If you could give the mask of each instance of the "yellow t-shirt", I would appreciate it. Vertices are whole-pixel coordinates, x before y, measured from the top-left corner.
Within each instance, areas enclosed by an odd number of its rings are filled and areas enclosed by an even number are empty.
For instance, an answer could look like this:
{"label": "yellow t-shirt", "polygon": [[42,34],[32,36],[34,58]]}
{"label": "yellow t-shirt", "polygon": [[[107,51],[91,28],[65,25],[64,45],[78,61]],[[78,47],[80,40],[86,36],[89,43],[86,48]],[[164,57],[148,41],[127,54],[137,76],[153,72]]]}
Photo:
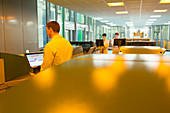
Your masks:
{"label": "yellow t-shirt", "polygon": [[50,42],[45,45],[44,52],[44,57],[43,62],[41,66],[41,71],[42,71],[55,65],[58,65],[65,62],[70,60],[72,57],[73,48],[69,41],[68,41],[60,35],[55,35]]}
{"label": "yellow t-shirt", "polygon": [[110,47],[109,46],[110,41],[106,39],[105,41],[104,39],[104,47],[106,48]]}

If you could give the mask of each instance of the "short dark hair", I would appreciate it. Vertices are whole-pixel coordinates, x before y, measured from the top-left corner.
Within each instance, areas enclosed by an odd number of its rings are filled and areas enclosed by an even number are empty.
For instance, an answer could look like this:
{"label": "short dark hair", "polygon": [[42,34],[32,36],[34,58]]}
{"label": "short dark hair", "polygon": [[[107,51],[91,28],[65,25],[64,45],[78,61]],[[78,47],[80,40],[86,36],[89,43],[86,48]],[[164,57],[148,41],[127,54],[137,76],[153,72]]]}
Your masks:
{"label": "short dark hair", "polygon": [[47,23],[46,27],[49,29],[51,28],[53,31],[59,33],[60,31],[60,26],[58,22],[54,21],[51,21]]}
{"label": "short dark hair", "polygon": [[115,32],[115,35],[119,35],[118,31],[116,34]]}
{"label": "short dark hair", "polygon": [[102,36],[107,36],[107,34],[105,33],[103,33]]}

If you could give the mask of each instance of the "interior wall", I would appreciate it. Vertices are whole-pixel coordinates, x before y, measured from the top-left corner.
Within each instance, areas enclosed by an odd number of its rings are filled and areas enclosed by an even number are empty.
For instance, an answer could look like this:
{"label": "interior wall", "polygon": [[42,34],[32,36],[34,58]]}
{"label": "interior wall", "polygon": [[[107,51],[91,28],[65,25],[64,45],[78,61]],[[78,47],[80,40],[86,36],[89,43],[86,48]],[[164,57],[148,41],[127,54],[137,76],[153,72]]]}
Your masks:
{"label": "interior wall", "polygon": [[23,27],[24,43],[24,53],[27,50],[29,50],[33,52],[33,51],[37,51],[38,49],[38,29],[37,25],[38,27],[37,22],[37,0],[22,0],[23,16]]}
{"label": "interior wall", "polygon": [[4,28],[5,34],[5,40],[6,52],[11,53],[22,53],[23,51],[23,39],[22,22],[22,13],[21,4],[21,0],[3,0],[3,8],[5,20],[4,26],[6,27]]}
{"label": "interior wall", "polygon": [[3,25],[4,18],[3,15],[2,0],[0,0],[0,52],[5,52],[5,48],[4,43],[5,45],[4,41],[4,38]]}
{"label": "interior wall", "polygon": [[[38,50],[38,45],[37,26],[37,9],[36,0],[1,0],[2,2],[2,13],[5,20],[3,24],[4,26],[2,31],[4,31],[4,37],[5,41],[3,42],[2,42],[5,46],[5,51],[6,53],[21,54],[25,53],[25,50],[36,51]],[[2,48],[1,46],[0,48]]]}

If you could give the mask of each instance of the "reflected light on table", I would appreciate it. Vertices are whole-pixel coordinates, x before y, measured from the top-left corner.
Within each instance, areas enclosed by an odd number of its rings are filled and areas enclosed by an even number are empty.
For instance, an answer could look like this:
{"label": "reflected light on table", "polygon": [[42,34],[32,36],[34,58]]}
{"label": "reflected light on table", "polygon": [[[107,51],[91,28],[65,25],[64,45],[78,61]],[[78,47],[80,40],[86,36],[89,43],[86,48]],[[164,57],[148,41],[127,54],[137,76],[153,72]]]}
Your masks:
{"label": "reflected light on table", "polygon": [[54,75],[54,71],[53,71],[49,69],[48,71],[48,69],[46,70],[45,71],[40,74],[42,75],[36,74],[38,75],[34,78],[36,79],[35,82],[36,86],[37,86],[42,89],[49,88],[52,86],[53,86],[53,85],[56,81],[56,76],[57,78],[56,72]]}
{"label": "reflected light on table", "polygon": [[74,100],[66,100],[65,102],[61,102],[57,104],[53,108],[49,108],[47,113],[97,113],[93,111],[95,110],[92,110],[90,105],[85,103]]}
{"label": "reflected light on table", "polygon": [[11,16],[10,16],[5,19],[12,20],[10,19],[15,19],[15,17]]}
{"label": "reflected light on table", "polygon": [[5,20],[5,17],[1,16],[0,18],[1,20]]}
{"label": "reflected light on table", "polygon": [[[118,79],[124,72],[126,69],[126,65],[124,61],[118,61],[114,62],[111,62],[114,64],[112,64],[108,67],[95,69],[93,72],[92,77],[93,82],[95,86],[95,88],[96,86],[98,90],[102,92],[108,91],[112,89],[116,86]],[[120,57],[118,56],[119,58],[117,59],[120,59]],[[95,63],[97,63],[96,61]]]}
{"label": "reflected light on table", "polygon": [[157,72],[160,76],[160,77],[165,79],[166,81],[166,83],[168,87],[169,93],[170,91],[170,65],[166,65],[165,63],[160,63],[159,68],[158,66]]}
{"label": "reflected light on table", "polygon": [[28,28],[29,27],[34,25],[34,22],[30,21],[29,20],[26,24]]}

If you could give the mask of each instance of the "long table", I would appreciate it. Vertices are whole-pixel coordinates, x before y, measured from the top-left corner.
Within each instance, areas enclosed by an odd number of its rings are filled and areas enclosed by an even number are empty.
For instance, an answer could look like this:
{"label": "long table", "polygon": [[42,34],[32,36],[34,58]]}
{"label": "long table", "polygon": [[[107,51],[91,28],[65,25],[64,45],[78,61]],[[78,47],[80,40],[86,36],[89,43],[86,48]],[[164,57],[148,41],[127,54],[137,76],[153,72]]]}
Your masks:
{"label": "long table", "polygon": [[[34,77],[24,82],[19,85],[7,90],[5,93],[0,94],[0,113],[169,113],[170,111],[170,75],[169,77],[170,69],[170,56],[152,55],[114,55],[110,56],[106,55],[86,55],[74,59],[69,61],[65,63],[54,67],[41,72]],[[152,61],[147,60],[147,58],[152,58]]]}
{"label": "long table", "polygon": [[166,49],[158,47],[159,46],[122,46],[121,48],[120,46],[120,51],[124,54],[154,54],[163,55],[166,51]]}
{"label": "long table", "polygon": [[156,46],[156,41],[126,41],[126,45],[129,46]]}

